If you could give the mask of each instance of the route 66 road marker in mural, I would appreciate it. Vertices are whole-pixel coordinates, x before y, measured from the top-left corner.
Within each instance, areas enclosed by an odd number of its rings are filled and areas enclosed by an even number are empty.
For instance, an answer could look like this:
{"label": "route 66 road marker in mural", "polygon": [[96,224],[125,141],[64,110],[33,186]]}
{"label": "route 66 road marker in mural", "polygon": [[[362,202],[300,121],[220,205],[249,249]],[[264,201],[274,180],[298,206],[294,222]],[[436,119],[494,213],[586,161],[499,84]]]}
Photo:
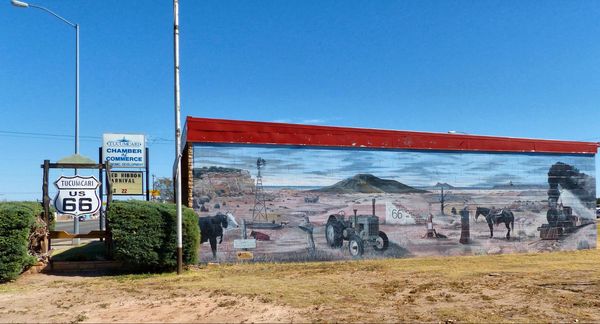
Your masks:
{"label": "route 66 road marker in mural", "polygon": [[81,214],[92,214],[99,210],[100,204],[100,199],[96,190],[100,184],[98,180],[93,176],[61,176],[54,183],[59,190],[54,200],[54,206],[59,214],[68,214],[77,216]]}

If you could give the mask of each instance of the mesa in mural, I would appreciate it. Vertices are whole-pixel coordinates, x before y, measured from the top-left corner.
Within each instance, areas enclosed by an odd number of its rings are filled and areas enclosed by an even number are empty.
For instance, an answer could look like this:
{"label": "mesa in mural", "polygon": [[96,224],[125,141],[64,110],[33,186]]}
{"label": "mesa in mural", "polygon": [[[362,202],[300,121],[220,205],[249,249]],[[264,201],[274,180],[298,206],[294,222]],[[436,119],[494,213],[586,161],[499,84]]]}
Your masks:
{"label": "mesa in mural", "polygon": [[255,244],[247,249],[253,252],[255,261],[339,260],[357,258],[380,258],[440,255],[465,255],[585,249],[596,248],[594,155],[456,152],[367,149],[342,149],[268,145],[261,146],[218,144],[194,144],[193,149],[193,206],[201,218],[212,216],[214,222],[228,226],[214,232],[213,248],[209,242],[201,246],[201,261],[237,261],[240,246],[234,246],[236,240],[254,240]]}

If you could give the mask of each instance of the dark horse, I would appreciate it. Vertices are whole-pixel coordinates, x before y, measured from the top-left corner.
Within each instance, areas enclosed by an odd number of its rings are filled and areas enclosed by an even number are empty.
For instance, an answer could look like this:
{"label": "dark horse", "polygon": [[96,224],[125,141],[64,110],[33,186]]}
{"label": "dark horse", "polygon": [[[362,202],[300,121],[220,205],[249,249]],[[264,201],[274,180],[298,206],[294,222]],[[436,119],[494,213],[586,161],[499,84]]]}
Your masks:
{"label": "dark horse", "polygon": [[199,225],[201,233],[201,243],[210,242],[213,258],[216,258],[217,246],[217,237],[220,237],[219,244],[222,243],[223,237],[223,228],[227,228],[230,222],[237,227],[238,225],[233,216],[229,211],[225,214],[219,213],[215,216],[199,217]]}
{"label": "dark horse", "polygon": [[496,224],[504,223],[508,231],[506,235],[506,239],[510,239],[511,227],[514,231],[514,215],[511,211],[507,209],[495,210],[488,208],[481,207],[477,207],[475,215],[475,219],[477,220],[478,216],[482,215],[486,218],[490,231],[490,238],[493,237],[493,225]]}

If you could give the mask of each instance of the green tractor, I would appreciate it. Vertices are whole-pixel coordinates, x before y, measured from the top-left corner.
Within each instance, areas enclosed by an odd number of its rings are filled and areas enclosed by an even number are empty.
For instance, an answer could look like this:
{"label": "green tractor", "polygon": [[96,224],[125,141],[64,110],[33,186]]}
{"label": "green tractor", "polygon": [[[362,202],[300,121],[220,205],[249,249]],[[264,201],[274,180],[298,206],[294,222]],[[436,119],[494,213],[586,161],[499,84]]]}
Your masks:
{"label": "green tractor", "polygon": [[333,248],[339,248],[343,246],[343,241],[347,239],[350,253],[353,257],[358,257],[363,256],[365,245],[369,245],[373,246],[374,250],[378,252],[384,252],[389,246],[389,240],[386,234],[379,230],[379,218],[374,215],[357,215],[357,210],[354,210],[354,215],[346,220],[343,210],[339,214],[330,215],[326,224],[326,239],[329,246]]}

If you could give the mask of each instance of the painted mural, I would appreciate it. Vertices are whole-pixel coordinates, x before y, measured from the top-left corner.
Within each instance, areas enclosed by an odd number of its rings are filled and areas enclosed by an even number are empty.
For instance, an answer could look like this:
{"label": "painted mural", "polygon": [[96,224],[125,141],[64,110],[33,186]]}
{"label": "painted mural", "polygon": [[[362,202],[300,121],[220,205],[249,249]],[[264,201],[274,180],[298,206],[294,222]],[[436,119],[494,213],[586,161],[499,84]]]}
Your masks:
{"label": "painted mural", "polygon": [[194,145],[193,204],[199,216],[203,238],[200,254],[203,262],[219,261],[232,262],[249,257],[256,261],[288,261],[337,260],[363,258],[392,258],[441,255],[471,255],[585,249],[596,248],[594,155],[524,154],[317,148],[274,146],[223,145],[198,145]]}

